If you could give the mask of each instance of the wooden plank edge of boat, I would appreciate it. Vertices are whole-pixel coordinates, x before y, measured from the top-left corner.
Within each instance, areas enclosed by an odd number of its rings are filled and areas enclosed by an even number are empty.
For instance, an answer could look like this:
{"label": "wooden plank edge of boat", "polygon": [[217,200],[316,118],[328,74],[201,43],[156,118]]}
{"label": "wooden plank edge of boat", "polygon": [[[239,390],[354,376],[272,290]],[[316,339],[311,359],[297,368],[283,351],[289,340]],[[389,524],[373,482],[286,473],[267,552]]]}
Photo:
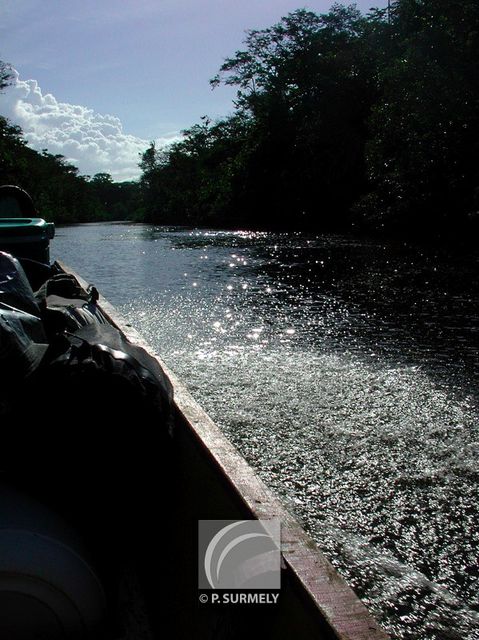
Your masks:
{"label": "wooden plank edge of boat", "polygon": [[[125,318],[100,294],[99,305],[109,321],[124,333],[130,342],[142,347],[155,358],[171,382],[174,390],[175,420],[180,423],[196,443],[209,466],[213,468],[228,492],[241,507],[240,511],[245,519],[279,519],[281,523],[281,550],[283,562],[282,581],[285,573],[293,591],[310,617],[317,632],[303,637],[333,637],[342,640],[385,640],[389,637],[372,616],[358,597],[296,520],[258,476],[226,436],[191,395],[185,386],[163,361],[160,356]],[[84,287],[88,287],[89,283],[67,266],[61,264],[66,272],[73,274]],[[208,519],[223,519],[225,515],[223,511],[218,517],[214,516]],[[238,518],[238,513],[232,512],[230,520]]]}

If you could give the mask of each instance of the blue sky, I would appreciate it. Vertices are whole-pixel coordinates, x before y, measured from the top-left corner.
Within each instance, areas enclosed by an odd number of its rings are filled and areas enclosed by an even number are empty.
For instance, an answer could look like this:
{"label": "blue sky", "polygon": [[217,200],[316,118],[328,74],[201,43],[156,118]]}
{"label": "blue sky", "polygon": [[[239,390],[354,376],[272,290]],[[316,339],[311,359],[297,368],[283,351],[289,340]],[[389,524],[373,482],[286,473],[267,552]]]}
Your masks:
{"label": "blue sky", "polygon": [[[0,59],[11,63],[18,73],[16,85],[0,97],[0,112],[22,126],[32,147],[64,154],[77,165],[83,174],[109,170],[116,179],[128,179],[137,176],[138,152],[147,146],[150,140],[166,143],[206,114],[213,118],[226,115],[232,110],[233,89],[222,87],[212,91],[207,81],[216,73],[224,58],[241,48],[245,29],[269,27],[290,11],[303,7],[319,12],[327,11],[332,3],[328,0],[311,0],[307,4],[297,0],[81,0],[2,0],[0,11]],[[365,12],[372,6],[385,7],[387,0],[360,0],[357,4]]]}

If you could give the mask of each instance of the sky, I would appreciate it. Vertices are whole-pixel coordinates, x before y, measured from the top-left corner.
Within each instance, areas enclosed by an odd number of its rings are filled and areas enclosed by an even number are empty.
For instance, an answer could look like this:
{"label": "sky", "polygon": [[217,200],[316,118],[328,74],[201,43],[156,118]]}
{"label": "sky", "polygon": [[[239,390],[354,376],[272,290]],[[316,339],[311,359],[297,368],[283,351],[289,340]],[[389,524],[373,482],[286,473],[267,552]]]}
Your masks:
{"label": "sky", "polygon": [[[232,113],[233,88],[221,86],[212,91],[208,80],[217,73],[223,60],[242,47],[246,29],[266,28],[276,23],[287,13],[303,7],[319,13],[328,11],[333,0],[221,0],[48,0],[0,0],[0,59],[11,64],[15,71],[15,83],[0,96],[0,114],[21,126],[31,147],[61,154],[78,167],[82,174],[111,173],[115,180],[135,179],[139,174],[139,155],[153,140],[160,146],[178,139],[182,130],[196,123],[206,114],[213,119]],[[363,12],[372,7],[384,7],[388,0],[358,0],[357,5]]]}

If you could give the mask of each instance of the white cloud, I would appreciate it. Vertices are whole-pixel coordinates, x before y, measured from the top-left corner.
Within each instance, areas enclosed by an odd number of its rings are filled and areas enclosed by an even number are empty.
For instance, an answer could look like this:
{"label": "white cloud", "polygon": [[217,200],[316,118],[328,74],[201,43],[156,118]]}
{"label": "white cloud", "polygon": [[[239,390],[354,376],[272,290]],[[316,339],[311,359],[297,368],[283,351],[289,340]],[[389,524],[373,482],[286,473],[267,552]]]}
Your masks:
{"label": "white cloud", "polygon": [[[77,166],[82,174],[93,175],[99,172],[109,172],[115,180],[126,180],[138,178],[140,172],[138,166],[139,154],[149,146],[149,141],[124,133],[120,119],[111,115],[103,115],[83,106],[59,102],[51,93],[44,94],[35,80],[20,80],[18,72],[14,70],[14,82],[0,97],[0,113],[22,128],[29,146],[36,150],[46,149],[51,153],[64,155],[68,161]],[[178,139],[178,135],[173,135],[156,140],[158,148]]]}

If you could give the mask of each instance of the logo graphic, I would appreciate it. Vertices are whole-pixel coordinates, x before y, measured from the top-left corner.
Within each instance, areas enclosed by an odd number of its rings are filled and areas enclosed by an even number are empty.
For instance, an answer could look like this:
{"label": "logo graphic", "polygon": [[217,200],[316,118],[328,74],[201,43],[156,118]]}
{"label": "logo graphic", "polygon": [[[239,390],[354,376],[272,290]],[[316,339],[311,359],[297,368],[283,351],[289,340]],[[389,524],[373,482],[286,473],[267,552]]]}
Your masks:
{"label": "logo graphic", "polygon": [[280,589],[280,520],[252,520],[230,521],[204,520],[199,522],[199,589],[239,589],[243,590],[258,589]]}

